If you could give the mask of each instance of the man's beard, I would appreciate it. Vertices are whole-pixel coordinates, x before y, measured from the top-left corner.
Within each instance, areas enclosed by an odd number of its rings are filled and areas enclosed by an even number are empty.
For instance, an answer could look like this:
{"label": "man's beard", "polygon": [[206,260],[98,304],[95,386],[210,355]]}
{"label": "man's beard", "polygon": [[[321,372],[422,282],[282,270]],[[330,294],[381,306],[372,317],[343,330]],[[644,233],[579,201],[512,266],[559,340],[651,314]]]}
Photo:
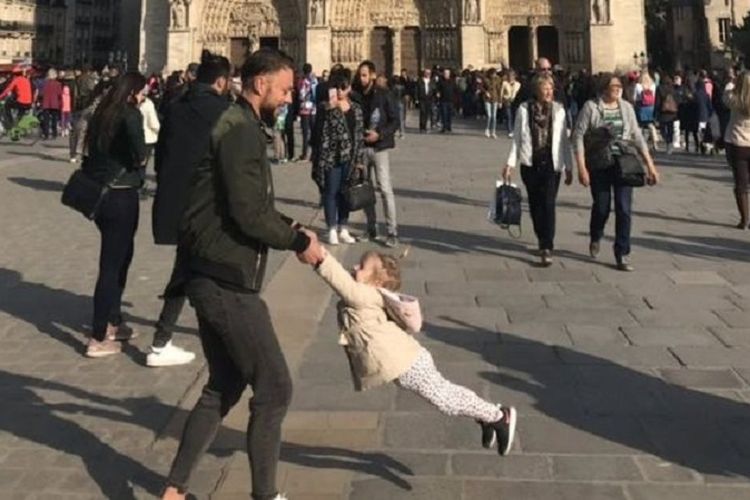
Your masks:
{"label": "man's beard", "polygon": [[260,116],[261,120],[269,126],[273,125],[275,121],[275,117],[277,106],[272,106],[272,104],[267,101],[264,101],[264,105],[261,108],[260,112]]}

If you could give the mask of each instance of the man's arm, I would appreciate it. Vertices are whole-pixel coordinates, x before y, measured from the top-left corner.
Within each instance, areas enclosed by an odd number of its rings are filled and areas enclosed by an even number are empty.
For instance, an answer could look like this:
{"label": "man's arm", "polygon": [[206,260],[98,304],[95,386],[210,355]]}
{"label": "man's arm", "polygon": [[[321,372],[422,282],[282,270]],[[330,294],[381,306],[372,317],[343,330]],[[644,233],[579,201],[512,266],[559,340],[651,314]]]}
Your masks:
{"label": "man's arm", "polygon": [[383,108],[386,112],[386,120],[384,124],[378,127],[378,133],[380,137],[393,135],[400,128],[400,118],[395,101],[391,95],[383,92],[379,98],[384,100],[383,104]]}
{"label": "man's arm", "polygon": [[220,180],[226,192],[229,215],[240,231],[248,237],[262,242],[273,248],[294,251],[298,253],[304,252],[310,244],[310,238],[302,232],[297,231],[290,226],[291,219],[284,216],[274,209],[270,191],[269,179],[265,178],[263,166],[263,152],[253,138],[261,132],[246,124],[238,124],[233,126],[221,137],[217,152]]}

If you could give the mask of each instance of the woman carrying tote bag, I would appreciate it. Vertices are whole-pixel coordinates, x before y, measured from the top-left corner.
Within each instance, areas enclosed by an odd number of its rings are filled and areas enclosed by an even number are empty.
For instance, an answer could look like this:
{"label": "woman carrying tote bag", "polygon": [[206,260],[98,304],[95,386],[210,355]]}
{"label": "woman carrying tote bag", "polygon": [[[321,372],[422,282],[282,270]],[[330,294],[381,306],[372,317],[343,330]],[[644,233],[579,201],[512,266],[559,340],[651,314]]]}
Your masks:
{"label": "woman carrying tote bag", "polygon": [[[600,244],[611,209],[613,194],[616,220],[614,252],[618,270],[634,271],[630,261],[630,241],[632,210],[633,187],[618,180],[616,157],[623,153],[616,141],[631,141],[646,164],[646,180],[651,185],[657,184],[659,176],[638,123],[633,106],[622,98],[622,80],[613,74],[606,74],[601,77],[600,97],[586,102],[579,116],[572,138],[575,149],[580,183],[591,189],[592,205],[590,224],[590,256],[596,259],[600,250]],[[591,140],[592,136],[602,136],[602,132],[612,139],[607,141]]]}
{"label": "woman carrying tote bag", "polygon": [[109,185],[110,189],[104,198],[96,214],[95,221],[101,235],[101,246],[98,277],[94,294],[94,311],[92,335],[85,355],[94,358],[106,357],[121,352],[120,341],[130,339],[134,332],[122,322],[121,301],[134,251],[134,237],[138,226],[139,210],[138,190],[142,184],[146,159],[146,148],[142,115],[138,108],[145,95],[146,78],[137,73],[128,73],[119,79],[102,100],[91,119],[85,142],[88,153],[82,167],[84,174],[102,185]]}
{"label": "woman carrying tote bag", "polygon": [[554,81],[551,76],[542,74],[535,77],[532,84],[535,96],[529,101],[520,105],[517,113],[511,150],[503,172],[503,180],[509,184],[516,164],[521,164],[521,176],[528,194],[529,207],[535,233],[537,237],[540,253],[541,265],[546,267],[551,265],[554,245],[556,214],[556,200],[562,173],[564,170],[566,186],[571,184],[573,160],[571,147],[566,131],[566,111],[560,103],[554,101]]}
{"label": "woman carrying tote bag", "polygon": [[327,240],[330,245],[337,245],[341,242],[351,244],[356,242],[347,228],[351,206],[346,202],[345,192],[354,169],[364,164],[364,127],[363,112],[361,106],[350,99],[352,75],[350,69],[342,68],[332,71],[329,81],[329,88],[336,91],[335,97],[326,105],[324,116],[317,118],[323,120],[318,160],[315,164],[313,176],[318,186],[322,186],[324,212],[328,231]]}

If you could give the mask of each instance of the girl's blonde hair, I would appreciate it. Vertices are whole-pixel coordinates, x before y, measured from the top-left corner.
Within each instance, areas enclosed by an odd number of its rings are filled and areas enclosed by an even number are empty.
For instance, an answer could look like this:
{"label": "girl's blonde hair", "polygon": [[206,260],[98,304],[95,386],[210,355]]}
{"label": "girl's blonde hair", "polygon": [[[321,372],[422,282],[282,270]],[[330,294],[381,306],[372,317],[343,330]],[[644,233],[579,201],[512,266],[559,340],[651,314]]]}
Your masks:
{"label": "girl's blonde hair", "polygon": [[363,261],[374,257],[379,259],[382,267],[381,287],[394,292],[400,290],[402,284],[401,275],[401,261],[409,254],[409,247],[407,247],[399,257],[393,255],[372,251],[366,252],[363,257]]}
{"label": "girl's blonde hair", "polygon": [[750,71],[744,71],[736,78],[736,85],[730,96],[730,105],[731,109],[736,110],[744,116],[750,116]]}
{"label": "girl's blonde hair", "polygon": [[645,72],[642,72],[639,79],[639,83],[645,88],[643,89],[653,89],[654,85],[654,82],[650,75],[647,71],[643,71]]}

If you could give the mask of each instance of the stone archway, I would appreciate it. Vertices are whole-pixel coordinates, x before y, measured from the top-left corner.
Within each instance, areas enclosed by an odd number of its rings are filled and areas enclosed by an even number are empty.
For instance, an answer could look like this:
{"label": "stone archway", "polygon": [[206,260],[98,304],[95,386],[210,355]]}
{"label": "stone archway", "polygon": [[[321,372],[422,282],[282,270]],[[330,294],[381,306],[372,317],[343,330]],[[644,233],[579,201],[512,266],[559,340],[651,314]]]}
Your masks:
{"label": "stone archway", "polygon": [[199,41],[201,47],[232,58],[234,64],[242,64],[242,51],[249,52],[256,50],[262,46],[273,46],[281,49],[297,60],[302,56],[304,44],[304,16],[297,0],[206,0],[202,11]]}

